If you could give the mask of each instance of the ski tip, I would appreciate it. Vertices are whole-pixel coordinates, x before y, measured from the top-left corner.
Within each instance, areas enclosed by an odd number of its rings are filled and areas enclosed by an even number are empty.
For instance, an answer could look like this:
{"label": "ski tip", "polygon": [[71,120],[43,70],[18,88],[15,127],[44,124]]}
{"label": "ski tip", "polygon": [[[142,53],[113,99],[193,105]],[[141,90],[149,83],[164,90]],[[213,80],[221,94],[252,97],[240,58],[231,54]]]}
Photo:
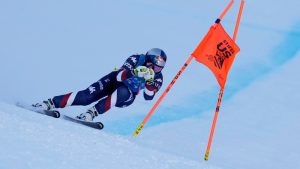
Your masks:
{"label": "ski tip", "polygon": [[60,116],[60,112],[56,111],[54,111],[55,117],[56,118],[60,118],[61,114]]}
{"label": "ski tip", "polygon": [[95,122],[98,124],[99,128],[99,129],[103,129],[104,128],[104,124],[100,122]]}

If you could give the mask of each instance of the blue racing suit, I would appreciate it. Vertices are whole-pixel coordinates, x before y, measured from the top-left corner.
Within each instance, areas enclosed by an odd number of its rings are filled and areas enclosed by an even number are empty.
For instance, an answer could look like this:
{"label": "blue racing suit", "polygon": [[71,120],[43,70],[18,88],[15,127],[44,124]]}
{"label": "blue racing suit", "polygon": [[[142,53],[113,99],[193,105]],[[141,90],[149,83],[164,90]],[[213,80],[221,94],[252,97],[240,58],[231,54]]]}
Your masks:
{"label": "blue racing suit", "polygon": [[77,92],[73,92],[62,95],[56,96],[52,98],[55,108],[63,108],[67,106],[73,106],[80,105],[85,106],[97,101],[98,101],[95,105],[98,114],[102,114],[108,111],[112,106],[119,107],[126,107],[130,105],[134,102],[135,98],[140,92],[141,90],[145,90],[143,93],[145,100],[152,100],[161,87],[163,83],[163,76],[161,72],[155,74],[154,80],[150,82],[146,81],[142,78],[140,78],[135,75],[133,70],[139,66],[145,66],[148,59],[146,55],[141,54],[139,55],[133,55],[128,58],[125,62],[122,67],[115,71],[113,71],[100,79],[96,82],[92,84],[87,88],[83,90]]}

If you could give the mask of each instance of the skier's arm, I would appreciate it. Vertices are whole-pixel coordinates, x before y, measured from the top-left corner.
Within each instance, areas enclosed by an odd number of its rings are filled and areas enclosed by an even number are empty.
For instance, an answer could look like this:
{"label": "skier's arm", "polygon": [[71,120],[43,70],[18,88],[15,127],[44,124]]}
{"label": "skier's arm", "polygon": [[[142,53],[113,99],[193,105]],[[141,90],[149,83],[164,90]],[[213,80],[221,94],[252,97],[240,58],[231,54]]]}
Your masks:
{"label": "skier's arm", "polygon": [[152,100],[157,92],[158,92],[161,87],[163,82],[163,78],[161,74],[159,76],[154,79],[155,80],[151,82],[147,82],[145,86],[144,92],[144,96],[145,100]]}
{"label": "skier's arm", "polygon": [[128,58],[127,59],[123,65],[122,68],[123,69],[130,71],[134,71],[133,70],[137,65],[137,63],[140,57],[140,55],[133,55]]}
{"label": "skier's arm", "polygon": [[138,55],[133,55],[129,57],[125,62],[122,67],[121,67],[117,76],[117,81],[121,82],[134,76],[135,76],[135,75],[134,71],[133,71],[136,66],[140,56]]}
{"label": "skier's arm", "polygon": [[135,77],[137,77],[145,80],[146,81],[152,81],[154,80],[154,76],[155,74],[153,70],[148,68],[145,66],[139,66],[132,71],[125,70],[121,69],[117,76],[117,81],[121,82],[122,81]]}

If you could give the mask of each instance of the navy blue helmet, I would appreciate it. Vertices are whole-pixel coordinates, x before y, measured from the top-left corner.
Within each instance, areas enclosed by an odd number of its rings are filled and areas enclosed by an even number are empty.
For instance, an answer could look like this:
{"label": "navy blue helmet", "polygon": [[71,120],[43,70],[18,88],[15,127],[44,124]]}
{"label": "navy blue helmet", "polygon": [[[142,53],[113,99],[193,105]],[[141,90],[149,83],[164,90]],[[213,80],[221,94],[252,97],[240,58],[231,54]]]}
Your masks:
{"label": "navy blue helmet", "polygon": [[167,59],[167,56],[163,50],[158,48],[152,48],[154,49],[150,49],[146,54],[147,60],[147,67],[151,67],[156,73],[161,72],[161,71],[164,67],[166,63]]}

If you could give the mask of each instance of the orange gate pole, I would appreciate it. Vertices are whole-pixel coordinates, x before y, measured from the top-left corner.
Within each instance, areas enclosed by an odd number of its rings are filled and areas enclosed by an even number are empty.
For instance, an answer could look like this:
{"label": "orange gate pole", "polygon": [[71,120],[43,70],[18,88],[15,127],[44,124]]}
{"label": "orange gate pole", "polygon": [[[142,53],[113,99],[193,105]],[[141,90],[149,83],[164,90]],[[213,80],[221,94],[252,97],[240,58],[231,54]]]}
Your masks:
{"label": "orange gate pole", "polygon": [[175,83],[186,68],[190,63],[193,58],[192,54],[187,60],[185,63],[173,79],[166,89],[157,101],[150,111],[139,126],[138,127],[134,133],[133,136],[136,137],[142,129],[147,122],[158,106],[170,90]]}
{"label": "orange gate pole", "polygon": [[[216,124],[218,116],[221,103],[224,90],[224,87],[221,87],[217,104],[211,129],[208,143],[205,155],[204,160],[207,161],[209,157],[210,151],[211,146],[215,129]],[[234,43],[236,40],[236,38],[239,26],[242,13],[244,5],[244,0],[241,0],[240,8],[239,11],[238,15],[234,32],[233,39]],[[226,9],[225,10],[221,16],[223,16],[224,13],[226,13],[225,11],[229,11],[228,10],[232,4],[230,3]]]}
{"label": "orange gate pole", "polygon": [[213,122],[212,125],[210,134],[208,143],[204,159],[205,160],[207,161],[209,157],[210,150],[213,137],[214,133],[217,120],[218,116],[218,115],[220,108],[221,103],[224,89],[222,88],[221,87],[218,100],[215,113],[214,116]]}

